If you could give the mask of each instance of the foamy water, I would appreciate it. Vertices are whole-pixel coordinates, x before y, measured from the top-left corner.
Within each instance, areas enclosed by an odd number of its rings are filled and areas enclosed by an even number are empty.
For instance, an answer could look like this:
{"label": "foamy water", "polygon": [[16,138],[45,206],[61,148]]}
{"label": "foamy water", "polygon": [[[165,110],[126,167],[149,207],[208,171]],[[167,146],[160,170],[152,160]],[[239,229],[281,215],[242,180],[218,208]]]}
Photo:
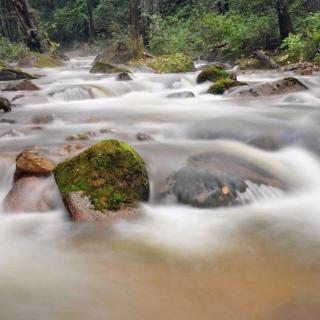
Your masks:
{"label": "foamy water", "polygon": [[[137,221],[120,221],[111,228],[88,225],[76,225],[69,221],[57,190],[53,189],[54,210],[46,213],[8,214],[0,206],[0,320],[59,319],[63,320],[84,319],[140,319],[258,319],[283,320],[318,319],[320,298],[319,293],[320,263],[320,178],[319,143],[320,123],[319,76],[305,77],[301,80],[310,87],[311,91],[283,96],[253,100],[218,97],[203,94],[209,84],[196,85],[196,73],[178,75],[158,75],[139,72],[133,74],[133,82],[118,82],[113,76],[93,75],[88,72],[92,58],[73,59],[63,68],[41,70],[47,76],[34,82],[41,87],[41,91],[30,94],[25,104],[0,117],[15,120],[14,124],[0,123],[0,204],[12,186],[15,156],[27,147],[38,146],[55,161],[60,161],[68,155],[60,151],[67,144],[80,143],[85,147],[107,138],[123,139],[134,146],[146,161],[152,186],[150,202],[141,205],[143,216]],[[249,187],[241,196],[242,206],[216,209],[201,209],[179,204],[173,196],[161,202],[158,196],[166,186],[168,178],[187,165],[191,157],[209,154],[235,159],[250,164],[255,170],[279,180],[285,185],[285,189],[246,181]],[[239,80],[257,82],[281,79],[281,74],[265,72],[242,75]],[[68,136],[85,132],[95,132],[89,141],[65,141]],[[166,95],[180,91],[192,91],[196,97],[188,99],[169,99]],[[52,122],[36,125],[32,123],[34,117],[51,116]],[[154,138],[150,141],[139,142],[136,137],[138,132],[148,133]],[[44,179],[43,187],[54,186],[53,179]],[[36,200],[40,193],[30,189],[30,199]],[[9,135],[14,129],[22,135]]]}

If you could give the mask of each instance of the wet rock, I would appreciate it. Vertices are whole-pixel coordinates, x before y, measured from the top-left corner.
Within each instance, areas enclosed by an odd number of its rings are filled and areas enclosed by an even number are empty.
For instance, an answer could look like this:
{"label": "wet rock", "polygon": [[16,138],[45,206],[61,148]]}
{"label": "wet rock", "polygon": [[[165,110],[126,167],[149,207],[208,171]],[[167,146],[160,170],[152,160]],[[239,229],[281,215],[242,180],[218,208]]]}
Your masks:
{"label": "wet rock", "polygon": [[243,82],[240,82],[236,80],[228,79],[220,79],[210,86],[207,92],[208,93],[216,95],[221,95],[225,93],[228,90],[232,88],[243,86],[246,86],[247,84]]}
{"label": "wet rock", "polygon": [[2,119],[0,119],[0,123],[3,123],[12,124],[16,123],[16,121],[12,119],[8,119],[4,118]]}
{"label": "wet rock", "polygon": [[12,130],[4,132],[4,133],[0,135],[0,138],[11,137],[17,137],[25,135],[23,133],[18,131],[14,129],[12,129]]}
{"label": "wet rock", "polygon": [[140,59],[136,59],[129,62],[130,67],[136,68],[139,70],[147,72],[153,71],[157,73],[178,73],[191,72],[195,71],[194,63],[192,57],[187,55],[178,53],[169,54],[156,57],[152,56],[153,57],[145,57]]}
{"label": "wet rock", "polygon": [[150,134],[142,132],[138,132],[140,133],[137,133],[136,138],[140,141],[149,141],[153,140],[153,138]]}
{"label": "wet rock", "polygon": [[111,224],[121,219],[133,219],[137,218],[141,215],[137,207],[129,207],[115,211],[109,210],[105,210],[101,211],[94,208],[91,204],[90,198],[80,191],[81,192],[72,192],[68,194],[65,198],[64,202],[70,213],[72,220],[76,222],[98,222],[100,221],[104,223]]}
{"label": "wet rock", "polygon": [[292,71],[299,74],[308,73],[305,75],[309,75],[310,72],[319,72],[320,70],[320,65],[310,62],[303,61],[305,62],[294,63],[296,64],[290,64],[282,67],[281,70],[286,72],[288,71],[292,72]]}
{"label": "wet rock", "polygon": [[133,148],[122,142],[114,140],[106,140],[97,144],[76,156],[61,163],[55,168],[54,173],[55,179],[64,201],[65,205],[74,221],[89,222],[97,221],[103,219],[106,223],[125,216],[134,216],[136,212],[136,206],[141,201],[147,201],[149,196],[149,184],[147,171],[143,161]]}
{"label": "wet rock", "polygon": [[6,98],[2,96],[0,96],[0,110],[2,110],[7,113],[11,111],[11,105],[10,101]]}
{"label": "wet rock", "polygon": [[32,118],[31,123],[34,124],[38,125],[41,124],[47,124],[51,123],[55,120],[55,116],[53,115],[45,115],[41,116],[37,116]]}
{"label": "wet rock", "polygon": [[277,95],[291,93],[308,90],[308,89],[305,85],[295,78],[289,77],[270,83],[265,83],[256,85],[256,86],[245,88],[242,90],[233,91],[227,94],[231,96],[250,97],[268,96]]}
{"label": "wet rock", "polygon": [[93,66],[90,70],[90,73],[101,73],[105,74],[122,73],[129,73],[131,72],[127,69],[126,68],[110,64],[110,63],[101,62],[97,61],[99,62],[95,62]]}
{"label": "wet rock", "polygon": [[84,133],[74,134],[67,137],[66,139],[67,141],[84,140],[89,140],[96,137],[96,133],[94,132],[86,132]]}
{"label": "wet rock", "polygon": [[201,71],[197,78],[197,83],[200,84],[205,83],[203,82],[209,81],[214,82],[220,79],[226,79],[230,77],[230,76],[222,66],[218,65],[212,65],[205,68],[205,69]]}
{"label": "wet rock", "polygon": [[194,98],[195,96],[193,92],[189,91],[183,91],[179,92],[176,92],[168,95],[167,98]]}
{"label": "wet rock", "polygon": [[3,91],[36,91],[41,89],[29,80],[23,80],[13,83],[11,83],[4,88]]}
{"label": "wet rock", "polygon": [[237,62],[239,71],[240,70],[252,70],[265,69],[269,69],[269,67],[268,65],[263,63],[259,60],[255,58],[246,58],[248,59],[244,59]]}
{"label": "wet rock", "polygon": [[25,150],[18,155],[16,159],[16,170],[14,176],[15,181],[26,175],[39,176],[47,176],[51,174],[54,168],[54,164],[48,159],[41,155],[35,150]]}
{"label": "wet rock", "polygon": [[263,170],[252,164],[236,158],[209,153],[194,156],[188,159],[188,165],[181,169],[173,176],[168,179],[168,190],[163,194],[166,196],[173,195],[177,198],[178,202],[197,207],[212,208],[233,206],[242,204],[242,200],[241,194],[245,194],[250,183],[257,185],[262,185],[280,189],[285,189],[285,185]]}
{"label": "wet rock", "polygon": [[14,183],[13,187],[4,200],[3,206],[6,212],[44,212],[49,211],[52,207],[49,200],[44,187],[44,179],[38,177],[30,176],[26,176],[28,177],[23,177]]}
{"label": "wet rock", "polygon": [[126,72],[123,72],[118,74],[116,79],[119,81],[128,81],[132,80],[131,76]]}
{"label": "wet rock", "polygon": [[27,73],[23,72],[22,70],[0,65],[0,81],[8,81],[24,79],[36,79],[36,77]]}

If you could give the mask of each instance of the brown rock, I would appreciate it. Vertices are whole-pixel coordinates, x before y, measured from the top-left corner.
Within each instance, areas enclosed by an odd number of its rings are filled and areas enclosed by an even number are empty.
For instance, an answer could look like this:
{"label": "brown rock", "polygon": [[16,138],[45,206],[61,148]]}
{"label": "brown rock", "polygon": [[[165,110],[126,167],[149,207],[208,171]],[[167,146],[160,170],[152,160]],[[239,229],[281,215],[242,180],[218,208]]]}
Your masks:
{"label": "brown rock", "polygon": [[308,89],[305,85],[295,78],[289,77],[274,82],[268,83],[259,84],[255,86],[251,87],[246,87],[242,89],[229,92],[228,96],[252,97],[266,96],[270,96],[290,93],[308,90]]}
{"label": "brown rock", "polygon": [[6,212],[44,212],[50,210],[51,206],[46,198],[44,187],[44,180],[43,178],[28,176],[30,177],[23,177],[16,181],[10,192],[9,192],[4,201],[4,208]]}
{"label": "brown rock", "polygon": [[43,175],[45,176],[50,175],[54,168],[54,165],[48,159],[44,157],[39,155],[36,151],[30,150],[26,150],[17,156],[16,161],[16,171],[14,176],[15,182],[22,177],[28,175]]}
{"label": "brown rock", "polygon": [[64,200],[65,204],[68,209],[71,219],[76,222],[103,222],[109,225],[120,219],[133,219],[137,218],[141,215],[138,208],[134,207],[128,207],[124,209],[116,211],[107,210],[101,211],[95,210],[92,206],[90,200],[84,193],[80,191],[81,192],[72,192],[68,194]]}
{"label": "brown rock", "polygon": [[84,133],[74,134],[67,137],[66,139],[67,141],[84,140],[88,140],[92,138],[96,137],[96,133],[94,132],[86,132]]}
{"label": "brown rock", "polygon": [[153,140],[152,136],[147,133],[142,132],[138,132],[136,136],[139,141],[149,141]]}
{"label": "brown rock", "polygon": [[5,91],[36,91],[41,89],[29,80],[23,80],[13,83],[11,83],[2,90]]}
{"label": "brown rock", "polygon": [[55,120],[55,116],[53,115],[44,115],[42,116],[37,116],[33,118],[32,118],[31,122],[33,123],[31,124],[38,124],[36,125],[43,124],[47,124],[51,123]]}

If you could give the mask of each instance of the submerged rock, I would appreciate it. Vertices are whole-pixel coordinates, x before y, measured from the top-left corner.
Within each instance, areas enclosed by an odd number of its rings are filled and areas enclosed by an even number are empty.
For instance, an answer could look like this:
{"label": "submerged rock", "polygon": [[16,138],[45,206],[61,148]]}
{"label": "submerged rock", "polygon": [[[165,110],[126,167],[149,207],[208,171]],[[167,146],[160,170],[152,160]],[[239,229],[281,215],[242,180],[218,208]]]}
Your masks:
{"label": "submerged rock", "polygon": [[6,98],[2,96],[0,96],[0,110],[2,110],[7,113],[11,111],[11,105],[10,101]]}
{"label": "submerged rock", "polygon": [[168,98],[194,98],[195,96],[193,92],[189,91],[180,91],[182,92],[177,92],[169,94],[167,97]]}
{"label": "submerged rock", "polygon": [[137,132],[136,138],[140,141],[149,141],[153,140],[153,138],[150,134],[143,132],[139,132],[138,134]]}
{"label": "submerged rock", "polygon": [[96,137],[97,134],[94,132],[83,132],[85,133],[73,134],[71,135],[66,138],[67,141],[85,140],[88,140]]}
{"label": "submerged rock", "polygon": [[31,176],[29,175],[36,176],[47,176],[51,174],[54,168],[54,164],[48,159],[40,155],[37,151],[33,150],[25,150],[17,156],[16,161],[16,170],[14,176],[15,181],[26,175]]}
{"label": "submerged rock", "polygon": [[292,77],[288,77],[274,82],[268,83],[259,84],[252,87],[245,88],[242,90],[233,91],[229,93],[230,96],[251,97],[268,96],[284,94],[291,93],[308,90],[306,86],[297,79]]}
{"label": "submerged rock", "polygon": [[41,89],[29,80],[23,80],[13,83],[11,83],[4,88],[3,91],[36,91]]}
{"label": "submerged rock", "polygon": [[64,201],[65,205],[74,221],[84,221],[89,222],[101,220],[108,222],[112,221],[117,218],[121,218],[125,216],[135,216],[137,212],[136,205],[141,201],[147,201],[149,196],[149,185],[148,174],[144,162],[136,151],[126,143],[115,140],[106,140],[97,144],[76,156],[61,163],[55,168],[54,173],[55,179]]}
{"label": "submerged rock", "polygon": [[31,176],[27,176],[21,178],[15,182],[12,188],[4,200],[4,208],[6,212],[44,212],[48,211],[53,208],[49,198],[46,194],[46,188],[44,188],[44,179],[39,177]]}
{"label": "submerged rock", "polygon": [[226,71],[223,66],[219,65],[210,65],[201,71],[197,78],[197,83],[200,84],[205,83],[203,82],[209,81],[214,82],[220,79],[226,79],[230,78],[230,76]]}
{"label": "submerged rock", "polygon": [[113,64],[98,61],[94,63],[94,64],[90,70],[90,73],[102,73],[106,74],[121,73],[130,73],[130,70],[127,69],[123,67],[112,65]]}
{"label": "submerged rock", "polygon": [[246,83],[237,81],[238,80],[226,79],[220,79],[210,86],[207,92],[211,94],[220,95],[224,94],[226,91],[232,88],[242,86],[248,85]]}
{"label": "submerged rock", "polygon": [[117,80],[120,81],[131,81],[132,79],[130,75],[126,72],[121,72],[123,73],[119,73],[117,77]]}
{"label": "submerged rock", "polygon": [[174,195],[178,202],[190,205],[196,207],[212,208],[225,207],[241,204],[241,195],[247,191],[249,183],[260,186],[262,185],[278,189],[285,189],[285,185],[280,181],[266,172],[252,164],[236,158],[208,153],[197,155],[189,158],[187,166],[181,169],[173,176],[168,179],[168,190],[162,196]]}

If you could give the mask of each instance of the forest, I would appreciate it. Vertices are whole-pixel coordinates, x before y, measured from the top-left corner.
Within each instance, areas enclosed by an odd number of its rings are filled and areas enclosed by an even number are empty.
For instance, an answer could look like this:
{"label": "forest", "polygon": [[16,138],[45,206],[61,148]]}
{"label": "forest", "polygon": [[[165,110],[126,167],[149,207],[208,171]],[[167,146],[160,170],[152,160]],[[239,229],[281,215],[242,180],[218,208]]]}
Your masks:
{"label": "forest", "polygon": [[25,55],[28,50],[37,51],[57,51],[57,48],[68,49],[86,44],[93,50],[100,51],[112,45],[112,41],[120,40],[138,42],[152,54],[184,53],[194,57],[232,61],[251,56],[256,50],[267,50],[286,62],[309,61],[320,62],[320,17],[319,13],[320,1],[316,0],[255,0],[251,1],[237,0],[201,0],[197,1],[189,0],[170,1],[164,0],[143,0],[139,1],[119,0],[28,0],[1,0],[0,22],[2,38],[0,44],[0,59],[8,59]]}

